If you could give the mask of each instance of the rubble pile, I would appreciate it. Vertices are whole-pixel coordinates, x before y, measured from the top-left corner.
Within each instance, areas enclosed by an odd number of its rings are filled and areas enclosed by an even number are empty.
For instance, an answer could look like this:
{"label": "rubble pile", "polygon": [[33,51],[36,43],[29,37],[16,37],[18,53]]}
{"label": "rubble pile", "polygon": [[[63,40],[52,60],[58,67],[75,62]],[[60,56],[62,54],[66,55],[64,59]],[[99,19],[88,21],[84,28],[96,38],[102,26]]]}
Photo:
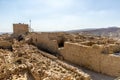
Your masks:
{"label": "rubble pile", "polygon": [[104,37],[91,35],[85,34],[84,35],[80,33],[61,33],[57,32],[59,33],[48,33],[50,39],[55,40],[57,40],[59,43],[60,41],[67,42],[65,41],[73,43],[77,43],[89,46],[92,46],[94,44],[102,45],[115,44],[117,43],[115,39]]}
{"label": "rubble pile", "polygon": [[[67,41],[74,43],[78,43],[82,44],[87,45],[87,43],[89,44],[90,43],[94,44],[105,45],[112,44],[116,43],[116,40],[104,37],[98,36],[89,35],[75,34],[70,34],[66,35],[65,33],[64,37],[68,40]],[[86,44],[84,44],[85,42]],[[68,35],[69,35],[69,36],[68,37]]]}
{"label": "rubble pile", "polygon": [[67,42],[74,43],[89,47],[94,47],[94,48],[99,46],[99,47],[103,49],[101,52],[101,53],[108,54],[112,54],[119,55],[120,53],[120,40],[118,40],[110,38],[98,36],[91,35],[85,34],[84,35],[79,33],[73,33],[75,34],[71,33],[51,33],[49,34],[48,34],[50,39],[55,40],[59,43],[58,44],[59,48],[63,48],[64,47],[64,43]]}
{"label": "rubble pile", "polygon": [[[31,37],[32,36],[30,35],[35,33],[30,33],[30,34],[24,35],[20,35],[16,38],[13,34],[12,36],[5,34],[7,35],[1,35],[0,38],[0,80],[91,80],[91,77],[87,74],[85,73],[81,70],[68,64],[63,61],[59,60],[60,59],[64,60],[64,56],[57,54],[59,56],[54,56],[38,49],[33,43],[33,41],[37,41],[32,39],[35,39]],[[48,42],[51,44],[54,39],[58,43],[52,45],[58,46],[59,46],[58,50],[62,50],[65,46],[64,45],[65,42],[75,43],[86,47],[91,47],[94,49],[100,48],[100,53],[109,54],[114,54],[119,55],[120,51],[120,42],[113,39],[106,38],[104,37],[87,35],[62,33],[45,33],[43,34],[48,34]],[[76,55],[72,55],[72,59],[74,56]],[[50,46],[49,48],[53,46],[51,45],[51,46],[49,45]],[[39,41],[38,39],[37,43]],[[80,58],[76,59],[79,60],[79,59]],[[68,53],[70,54],[69,51]]]}
{"label": "rubble pile", "polygon": [[3,50],[5,49],[0,49],[0,80],[90,80],[90,76],[86,74],[80,70],[76,68],[72,67],[71,67],[65,63],[58,60],[56,59],[58,58],[49,58],[49,55],[37,49],[35,46],[31,45],[28,44],[23,41],[18,42],[17,40],[14,40],[14,42],[12,46],[13,51]]}

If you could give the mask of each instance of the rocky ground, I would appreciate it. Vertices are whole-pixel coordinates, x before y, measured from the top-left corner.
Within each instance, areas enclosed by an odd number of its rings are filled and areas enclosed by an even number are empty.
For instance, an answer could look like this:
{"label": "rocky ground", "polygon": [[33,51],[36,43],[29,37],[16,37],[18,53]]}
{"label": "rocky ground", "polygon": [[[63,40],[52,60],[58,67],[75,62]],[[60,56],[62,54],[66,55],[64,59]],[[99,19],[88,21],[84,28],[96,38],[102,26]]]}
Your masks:
{"label": "rocky ground", "polygon": [[45,53],[37,49],[35,46],[31,45],[28,44],[23,41],[17,42],[19,41],[15,40],[13,41],[12,50],[0,49],[0,80],[90,80],[90,76],[86,74],[82,71],[74,67],[70,66],[59,60],[55,57]]}
{"label": "rocky ground", "polygon": [[[64,61],[59,60],[57,57],[51,55],[40,50],[36,47],[35,46],[30,44],[30,35],[29,35],[25,37],[25,35],[23,36],[24,40],[22,40],[22,37],[15,37],[8,34],[3,34],[5,35],[0,35],[0,80],[114,80],[115,78],[99,74],[97,74],[88,70],[82,69],[84,68],[77,67],[73,65],[69,64]],[[54,34],[58,36],[54,36],[49,38],[54,40],[54,39],[58,40],[58,42],[62,41],[64,42],[66,41],[74,43],[79,43],[84,45],[91,46],[94,44],[106,45],[111,44],[118,44],[115,40],[97,36],[86,35],[76,34],[71,34],[63,33],[61,34]],[[21,39],[21,41],[18,40]],[[52,34],[53,36],[53,33]],[[87,73],[89,74],[86,74]]]}

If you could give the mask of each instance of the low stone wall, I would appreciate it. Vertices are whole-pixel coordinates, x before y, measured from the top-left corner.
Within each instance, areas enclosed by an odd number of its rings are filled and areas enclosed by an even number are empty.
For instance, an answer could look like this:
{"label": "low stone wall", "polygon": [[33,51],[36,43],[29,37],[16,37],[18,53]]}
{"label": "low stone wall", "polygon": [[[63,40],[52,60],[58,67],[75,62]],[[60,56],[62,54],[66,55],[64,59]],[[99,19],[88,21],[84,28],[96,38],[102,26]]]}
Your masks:
{"label": "low stone wall", "polygon": [[43,49],[52,53],[58,53],[58,45],[56,40],[50,40],[48,36],[48,34],[42,33],[33,33],[31,37],[32,37],[32,40],[35,45],[42,49]]}
{"label": "low stone wall", "polygon": [[7,49],[11,49],[12,47],[12,43],[8,41],[4,40],[1,40],[0,43],[0,48]]}
{"label": "low stone wall", "polygon": [[120,56],[116,56],[112,54],[102,54],[102,52],[104,48],[104,47],[99,45],[89,46],[82,45],[75,43],[70,43],[66,42],[64,45],[64,48],[60,49],[60,53],[64,58],[64,59],[76,64],[81,65],[79,66],[83,66],[92,70],[103,73],[108,75],[115,76],[120,76]]}

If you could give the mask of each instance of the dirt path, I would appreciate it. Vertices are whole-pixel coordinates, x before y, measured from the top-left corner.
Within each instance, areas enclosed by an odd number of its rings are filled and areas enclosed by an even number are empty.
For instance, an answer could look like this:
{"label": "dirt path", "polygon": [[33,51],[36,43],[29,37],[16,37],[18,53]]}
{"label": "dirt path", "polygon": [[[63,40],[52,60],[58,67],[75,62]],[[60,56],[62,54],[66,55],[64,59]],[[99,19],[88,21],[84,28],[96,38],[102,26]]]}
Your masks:
{"label": "dirt path", "polygon": [[104,74],[98,73],[88,69],[81,67],[77,65],[75,65],[69,62],[65,61],[67,63],[80,69],[84,71],[82,72],[84,72],[90,75],[93,80],[115,80],[116,78],[117,77],[112,77]]}
{"label": "dirt path", "polygon": [[81,69],[92,77],[93,80],[114,80],[116,78],[114,77],[113,77],[106,75],[95,72],[84,68],[79,67],[81,68],[79,69]]}

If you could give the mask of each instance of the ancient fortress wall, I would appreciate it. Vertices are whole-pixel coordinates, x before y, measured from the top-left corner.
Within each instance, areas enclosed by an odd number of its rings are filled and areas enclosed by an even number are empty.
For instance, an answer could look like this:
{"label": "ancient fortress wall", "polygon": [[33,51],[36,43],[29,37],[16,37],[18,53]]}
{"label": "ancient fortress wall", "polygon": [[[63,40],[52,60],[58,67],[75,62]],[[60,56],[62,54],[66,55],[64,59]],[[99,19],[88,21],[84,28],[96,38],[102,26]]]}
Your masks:
{"label": "ancient fortress wall", "polygon": [[76,43],[71,43],[67,42],[64,44],[64,48],[60,49],[61,53],[60,51],[61,55],[65,58],[64,59],[76,64],[81,65],[79,66],[83,66],[95,71],[103,73],[108,75],[115,76],[120,76],[120,56],[118,56],[111,54],[102,54],[102,52],[104,48],[103,46],[97,46],[97,45],[90,47],[92,46],[87,46],[78,44]]}
{"label": "ancient fortress wall", "polygon": [[53,53],[58,53],[58,45],[56,40],[52,40],[48,38],[48,34],[42,33],[36,33],[32,34],[32,39],[34,44],[40,48],[41,48]]}

